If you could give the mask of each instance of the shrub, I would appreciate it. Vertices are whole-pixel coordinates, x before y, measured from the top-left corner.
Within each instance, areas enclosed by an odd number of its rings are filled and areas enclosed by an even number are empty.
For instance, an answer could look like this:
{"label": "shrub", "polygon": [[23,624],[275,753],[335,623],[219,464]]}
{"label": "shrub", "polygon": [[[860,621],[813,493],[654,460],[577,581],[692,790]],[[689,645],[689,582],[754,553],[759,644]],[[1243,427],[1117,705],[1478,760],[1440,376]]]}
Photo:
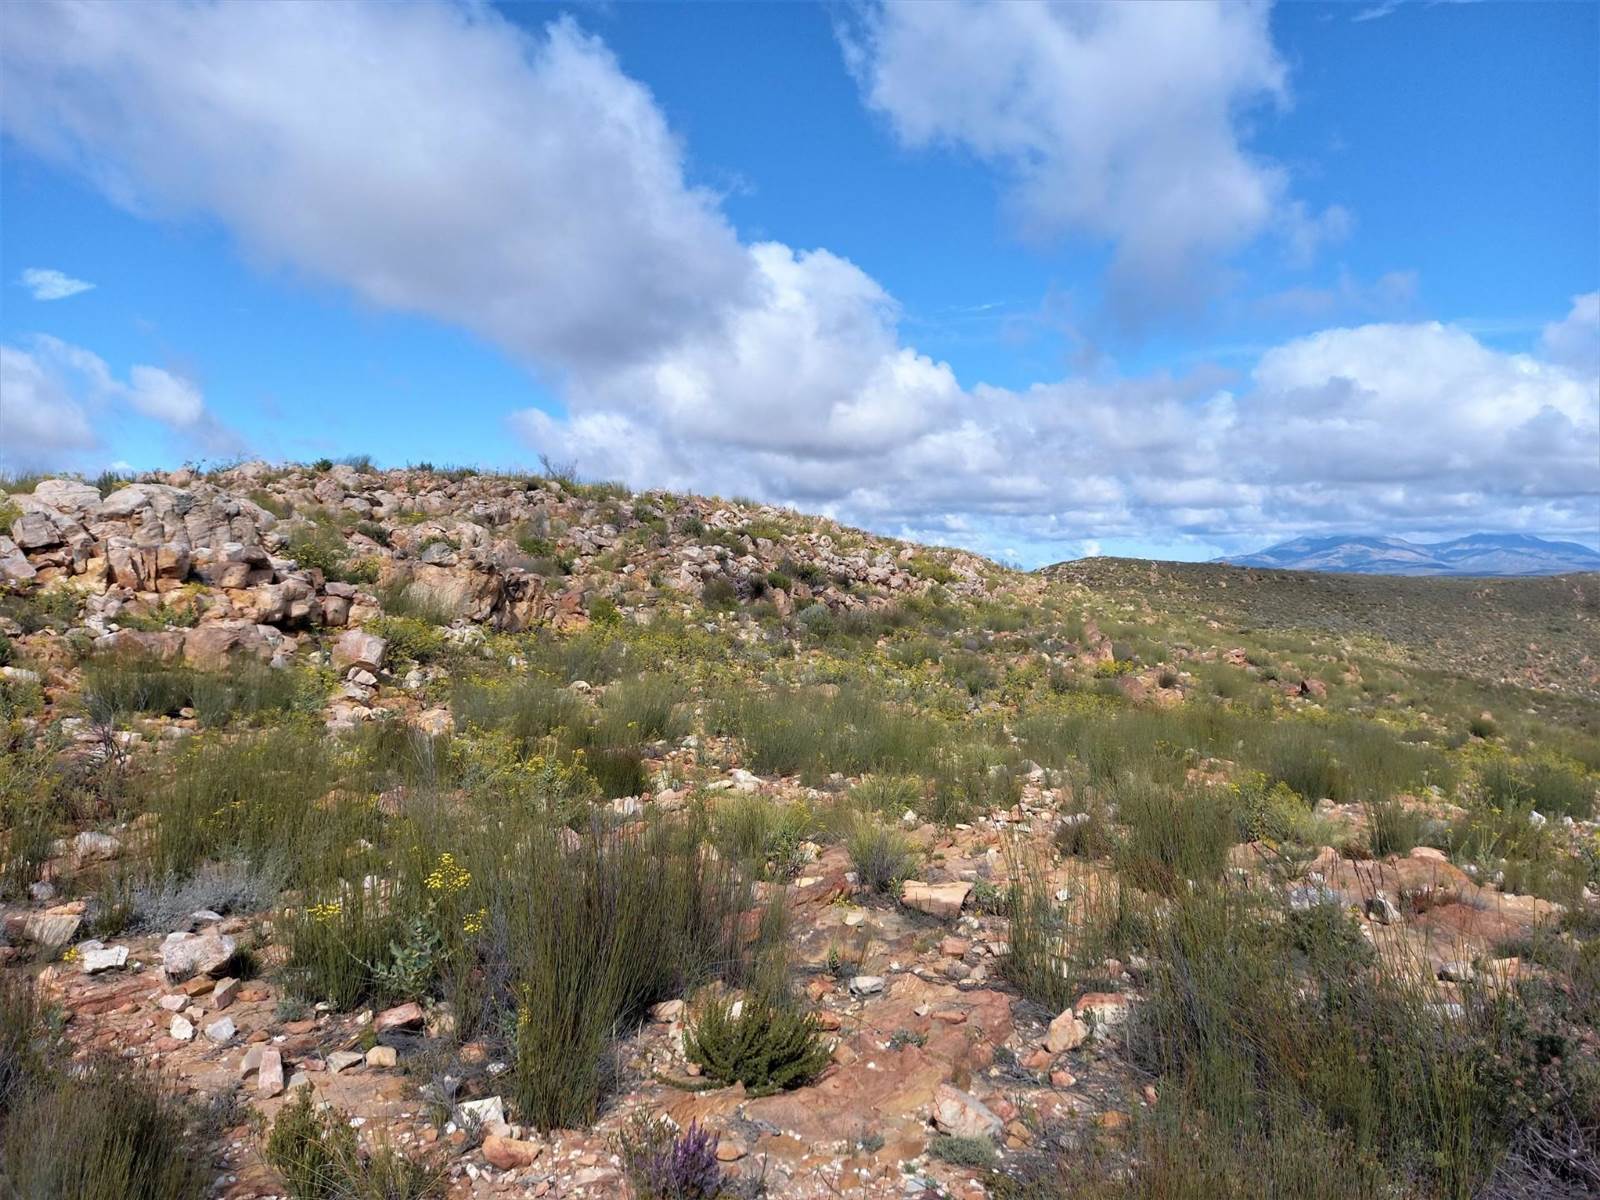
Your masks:
{"label": "shrub", "polygon": [[156,814],[153,867],[159,877],[189,878],[204,861],[241,859],[257,870],[269,864],[283,864],[291,884],[330,878],[344,866],[353,843],[375,832],[377,813],[366,797],[333,791],[341,767],[334,747],[319,727],[294,723],[241,737],[195,737],[174,757],[169,778],[153,793],[151,807]]}
{"label": "shrub", "polygon": [[504,912],[507,983],[517,1005],[512,1092],[525,1119],[541,1128],[581,1126],[592,1120],[604,1089],[604,1053],[615,1030],[656,1001],[676,996],[716,973],[736,972],[744,957],[736,939],[746,895],[727,865],[700,854],[696,838],[654,821],[642,829],[589,831],[574,850],[567,850],[553,830],[537,830],[515,846],[516,883],[494,886],[488,893]]}
{"label": "shrub", "polygon": [[830,1061],[831,1051],[813,1014],[797,1012],[756,994],[745,998],[736,1017],[730,1000],[718,996],[705,1001],[684,1036],[685,1055],[711,1078],[727,1086],[739,1081],[752,1095],[767,1095],[805,1085]]}
{"label": "shrub", "polygon": [[396,580],[377,589],[376,596],[386,617],[415,619],[429,625],[448,625],[458,614],[456,610],[439,600],[433,591],[412,581]]}
{"label": "shrub", "polygon": [[998,1158],[994,1144],[989,1138],[981,1136],[937,1135],[929,1144],[928,1153],[936,1159],[953,1165],[975,1168],[992,1168],[997,1164]]}
{"label": "shrub", "polygon": [[910,775],[871,774],[864,777],[850,789],[849,800],[858,810],[876,814],[891,820],[898,820],[907,811],[916,811],[922,806],[925,796],[925,785],[919,777]]}
{"label": "shrub", "polygon": [[44,1011],[31,979],[26,976],[7,974],[0,977],[0,1131],[3,1127],[14,1103],[35,1087],[47,1069],[47,1034]]}
{"label": "shrub", "polygon": [[717,1155],[719,1136],[693,1122],[679,1134],[663,1121],[652,1120],[640,1113],[619,1134],[617,1144],[624,1171],[639,1200],[714,1200],[723,1193],[725,1181]]}
{"label": "shrub", "polygon": [[701,589],[701,600],[705,607],[714,611],[735,609],[738,604],[738,591],[732,582],[721,576],[713,576],[705,581]]}
{"label": "shrub", "polygon": [[1408,808],[1393,799],[1368,804],[1367,811],[1370,850],[1375,857],[1407,854],[1422,841],[1426,818],[1422,812]]}
{"label": "shrub", "polygon": [[740,794],[721,800],[712,811],[712,835],[720,851],[762,877],[786,882],[795,878],[804,867],[806,856],[802,846],[816,822],[807,803],[797,801],[786,805],[776,804],[758,795]]}
{"label": "shrub", "polygon": [[14,1107],[3,1129],[3,1178],[15,1196],[50,1200],[198,1200],[207,1193],[210,1181],[204,1158],[190,1136],[191,1113],[158,1079],[118,1059],[96,1058],[72,1074],[56,1074],[39,1083]]}
{"label": "shrub", "polygon": [[1075,874],[1067,888],[1068,901],[1059,900],[1042,861],[1008,851],[1010,877],[1003,904],[1011,919],[1006,953],[999,961],[1000,974],[1029,999],[1057,1013],[1081,995],[1105,958],[1127,951],[1139,938],[1143,926],[1127,890],[1116,881],[1085,873]]}
{"label": "shrub", "polygon": [[278,669],[259,662],[237,662],[225,672],[211,672],[145,658],[114,655],[94,659],[86,666],[83,699],[93,722],[114,728],[134,714],[177,715],[183,708],[193,708],[201,725],[210,728],[265,714],[310,710],[320,703],[322,688],[316,676],[292,669]]}
{"label": "shrub", "polygon": [[0,896],[25,896],[50,854],[59,817],[61,777],[56,767],[57,744],[45,738],[33,738],[13,747],[0,746],[0,829],[5,835],[0,844]]}
{"label": "shrub", "polygon": [[1128,831],[1118,851],[1119,870],[1132,882],[1146,890],[1171,893],[1190,881],[1212,881],[1221,875],[1234,839],[1236,823],[1232,800],[1226,789],[1203,786],[1179,790],[1142,777],[1128,777],[1116,790],[1117,812]]}
{"label": "shrub", "polygon": [[400,660],[426,664],[444,656],[450,648],[450,642],[444,631],[436,625],[417,617],[386,615],[367,622],[367,630],[387,641],[387,650]]}
{"label": "shrub", "polygon": [[209,910],[223,915],[257,913],[272,907],[282,889],[286,869],[281,862],[266,860],[258,867],[240,859],[203,864],[187,877],[172,875],[144,882],[134,887],[129,898],[129,925],[137,929],[161,932],[177,929],[197,910]]}
{"label": "shrub", "polygon": [[846,840],[852,863],[862,886],[876,893],[894,893],[902,882],[911,877],[916,868],[918,857],[909,840],[895,828],[870,817],[862,816],[854,821]]}
{"label": "shrub", "polygon": [[438,1165],[410,1158],[387,1144],[372,1153],[364,1151],[347,1115],[334,1107],[317,1107],[310,1086],[300,1088],[280,1109],[263,1143],[263,1157],[280,1176],[292,1200],[421,1200],[444,1195],[446,1175]]}

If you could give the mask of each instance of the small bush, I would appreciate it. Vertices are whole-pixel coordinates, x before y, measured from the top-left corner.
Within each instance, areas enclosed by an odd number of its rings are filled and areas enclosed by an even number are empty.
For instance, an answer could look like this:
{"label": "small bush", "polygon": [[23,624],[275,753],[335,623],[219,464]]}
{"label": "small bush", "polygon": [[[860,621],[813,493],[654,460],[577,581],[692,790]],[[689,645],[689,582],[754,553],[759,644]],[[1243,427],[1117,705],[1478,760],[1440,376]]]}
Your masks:
{"label": "small bush", "polygon": [[985,1169],[994,1167],[998,1161],[998,1156],[993,1142],[988,1138],[979,1136],[939,1135],[933,1139],[928,1148],[929,1154],[938,1160],[958,1166]]}
{"label": "small bush", "polygon": [[693,1122],[679,1134],[663,1121],[653,1120],[641,1114],[635,1117],[618,1136],[617,1144],[624,1171],[639,1200],[713,1200],[724,1193],[725,1181],[717,1155],[719,1136]]}
{"label": "small bush", "polygon": [[42,1200],[200,1200],[211,1184],[204,1156],[188,1132],[194,1116],[158,1079],[118,1059],[98,1058],[73,1073],[54,1075],[38,1084],[15,1105],[4,1127],[0,1177],[12,1190],[6,1194]]}
{"label": "small bush", "polygon": [[1234,840],[1236,823],[1232,800],[1226,789],[1201,787],[1180,790],[1146,779],[1131,777],[1117,789],[1117,811],[1128,832],[1118,852],[1119,869],[1129,880],[1145,890],[1171,893],[1190,881],[1209,881],[1220,877]]}
{"label": "small bush", "polygon": [[714,576],[704,582],[701,589],[701,600],[705,607],[714,611],[727,611],[737,607],[739,598],[737,589],[732,582],[721,576]]}
{"label": "small bush", "polygon": [[292,1200],[423,1200],[444,1195],[446,1175],[434,1164],[413,1159],[387,1145],[371,1153],[364,1151],[347,1115],[334,1107],[317,1108],[310,1086],[300,1088],[279,1111],[263,1143],[263,1157],[280,1176]]}
{"label": "small bush", "polygon": [[805,1085],[829,1062],[831,1053],[814,1016],[782,1007],[761,996],[747,996],[735,1017],[732,1002],[722,997],[706,1000],[686,1034],[684,1044],[687,1058],[701,1067],[709,1077],[727,1086],[740,1081],[752,1095],[767,1095]]}
{"label": "small bush", "polygon": [[903,881],[911,877],[917,866],[918,857],[909,840],[898,830],[873,818],[863,816],[854,821],[846,841],[853,865],[862,886],[879,894],[895,893]]}
{"label": "small bush", "polygon": [[386,615],[367,622],[367,630],[387,641],[387,651],[399,660],[425,664],[444,657],[450,649],[450,643],[444,631],[434,624],[416,617]]}
{"label": "small bush", "polygon": [[486,893],[503,906],[504,918],[491,917],[491,929],[503,919],[505,952],[516,946],[516,958],[502,964],[516,1011],[512,1092],[525,1120],[542,1128],[583,1126],[592,1120],[606,1086],[605,1052],[616,1028],[656,1001],[673,997],[719,973],[737,972],[745,954],[736,941],[746,894],[728,866],[700,853],[698,841],[664,824],[648,823],[643,830],[592,830],[570,851],[553,830],[538,830],[515,846],[516,876]]}

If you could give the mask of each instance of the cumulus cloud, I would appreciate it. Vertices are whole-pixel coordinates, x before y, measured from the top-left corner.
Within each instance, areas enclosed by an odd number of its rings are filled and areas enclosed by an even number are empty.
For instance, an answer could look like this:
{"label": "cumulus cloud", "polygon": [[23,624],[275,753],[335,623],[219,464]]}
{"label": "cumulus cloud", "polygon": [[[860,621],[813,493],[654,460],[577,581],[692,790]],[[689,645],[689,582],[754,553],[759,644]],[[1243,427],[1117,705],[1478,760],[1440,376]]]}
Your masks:
{"label": "cumulus cloud", "polygon": [[29,289],[34,299],[40,301],[51,301],[67,298],[95,288],[94,284],[73,278],[58,270],[45,268],[27,268],[21,272],[18,282]]}
{"label": "cumulus cloud", "polygon": [[138,211],[215,215],[258,258],[345,285],[369,303],[461,324],[548,370],[581,370],[647,357],[691,331],[714,324],[754,278],[753,267],[711,195],[684,183],[681,149],[647,90],[621,73],[608,49],[568,20],[557,20],[538,37],[527,36],[485,5],[86,3],[22,5],[9,14],[0,59],[6,72],[5,131],[32,151],[85,172],[117,200]]}
{"label": "cumulus cloud", "polygon": [[[636,485],[769,497],[898,533],[1060,558],[1088,538],[1235,546],[1328,528],[1592,530],[1600,384],[1561,321],[1537,356],[1500,353],[1449,325],[1379,323],[1329,330],[1263,351],[1250,371],[1083,375],[1014,389],[968,382],[906,341],[895,299],[860,266],[826,250],[740,242],[714,197],[688,182],[683,151],[648,92],[569,19],[528,34],[485,7],[332,5],[24,5],[8,23],[4,128],[27,147],[83,171],[122,204],[219,218],[252,254],[337,283],[375,306],[428,314],[489,338],[546,376],[567,410],[513,413],[511,427],[530,448]],[[1281,171],[1247,156],[1235,130],[1239,105],[1282,97],[1283,75],[1258,7],[1117,5],[1099,7],[917,5],[874,14],[859,62],[872,96],[911,141],[956,140],[1014,172],[1017,205],[1042,227],[1082,226],[1112,239],[1128,279],[1180,274],[1270,228],[1295,229],[1305,252],[1349,229],[1346,215],[1313,216],[1286,199]],[[46,359],[81,391],[35,389],[29,420],[67,445],[84,435],[62,395],[87,413],[96,396],[194,435],[209,425],[198,390],[152,367],[117,381],[93,354],[44,342],[17,372]],[[1399,275],[1372,287],[1403,299],[1415,282]],[[1170,93],[1147,86],[1153,72],[1171,74]]]}
{"label": "cumulus cloud", "polygon": [[39,334],[30,340],[29,347],[0,346],[0,441],[7,465],[57,467],[77,453],[101,447],[111,432],[121,430],[130,413],[154,421],[170,430],[184,448],[224,454],[241,449],[244,444],[206,409],[202,393],[192,382],[163,369],[146,365],[133,365],[126,380],[118,379],[100,355],[53,337]]}
{"label": "cumulus cloud", "polygon": [[1255,106],[1282,104],[1287,100],[1286,67],[1272,44],[1265,4],[1191,2],[1179,5],[1129,2],[1002,4],[885,0],[842,34],[846,53],[871,107],[886,116],[901,141],[914,147],[944,144],[963,148],[1006,174],[1011,207],[1026,233],[1043,238],[1076,231],[1113,244],[1112,289],[1123,313],[1197,303],[1216,261],[1274,226],[1286,236],[1291,257],[1304,261],[1321,245],[1347,234],[1352,215],[1338,206],[1316,215],[1288,197],[1285,170],[1248,152],[1242,144],[1241,113]]}
{"label": "cumulus cloud", "polygon": [[1573,297],[1571,308],[1564,319],[1547,325],[1542,332],[1541,345],[1546,357],[1579,370],[1600,371],[1600,292],[1591,292]]}

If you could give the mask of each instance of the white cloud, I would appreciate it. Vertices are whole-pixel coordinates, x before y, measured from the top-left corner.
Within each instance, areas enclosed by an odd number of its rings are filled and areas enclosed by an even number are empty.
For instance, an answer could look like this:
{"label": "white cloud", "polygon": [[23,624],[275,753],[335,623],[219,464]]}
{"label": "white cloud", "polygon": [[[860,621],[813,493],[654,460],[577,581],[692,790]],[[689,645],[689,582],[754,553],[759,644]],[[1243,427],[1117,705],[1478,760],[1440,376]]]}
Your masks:
{"label": "white cloud", "polygon": [[27,268],[21,272],[18,282],[30,290],[34,299],[40,301],[51,301],[67,298],[93,289],[95,284],[73,278],[58,270],[45,268]]}
{"label": "white cloud", "polygon": [[134,365],[126,381],[117,379],[104,360],[92,352],[48,335],[32,337],[29,349],[0,345],[0,441],[7,465],[59,467],[78,452],[98,448],[123,428],[130,413],[155,421],[172,432],[185,448],[225,454],[242,448],[243,443],[207,411],[201,392],[193,383],[158,367]]}
{"label": "white cloud", "polygon": [[86,449],[96,444],[95,430],[84,408],[38,358],[16,347],[0,345],[0,445],[5,446],[7,463],[32,464],[42,455]]}
{"label": "white cloud", "polygon": [[1591,292],[1573,297],[1571,308],[1564,319],[1545,326],[1541,339],[1542,352],[1551,360],[1585,371],[1600,371],[1600,292]]}
{"label": "white cloud", "polygon": [[[686,182],[682,151],[646,89],[625,77],[605,47],[564,19],[531,36],[485,8],[344,5],[23,6],[7,21],[5,129],[32,149],[82,169],[121,202],[216,216],[256,255],[341,284],[370,304],[428,314],[479,333],[547,373],[568,411],[514,413],[511,428],[533,449],[636,484],[769,497],[927,539],[1025,548],[1031,559],[1081,544],[1254,543],[1323,528],[1523,528],[1552,532],[1593,527],[1600,385],[1560,323],[1539,356],[1502,354],[1453,326],[1385,323],[1330,330],[1262,351],[1243,378],[1204,364],[1183,375],[1073,377],[1014,390],[970,383],[905,342],[895,300],[861,267],[825,250],[741,244],[714,199]],[[1343,215],[1310,216],[1285,198],[1280,171],[1246,156],[1234,128],[1238,104],[1282,96],[1282,74],[1257,7],[1165,6],[1154,25],[1142,5],[1073,9],[924,5],[876,17],[868,76],[911,140],[958,139],[1015,170],[1019,202],[1044,224],[1079,223],[1116,240],[1121,264],[1135,275],[1179,273],[1270,228],[1295,228],[1311,249],[1349,224]],[[45,340],[28,362],[78,380],[80,416],[107,399],[196,439],[214,428],[197,389],[152,367],[117,380],[94,354]],[[35,439],[84,437],[61,397],[34,384]],[[1349,288],[1404,300],[1412,277]],[[1153,72],[1171,74],[1171,97],[1147,86]],[[973,15],[959,39],[947,22]]]}
{"label": "white cloud", "polygon": [[1275,225],[1285,232],[1292,256],[1303,259],[1349,230],[1351,214],[1336,206],[1317,216],[1289,199],[1284,169],[1247,152],[1242,144],[1241,113],[1254,106],[1287,102],[1286,68],[1272,44],[1264,3],[980,3],[970,0],[931,3],[885,0],[842,34],[846,56],[861,81],[868,104],[886,116],[907,145],[953,144],[1002,169],[1009,182],[1009,200],[1025,231],[1041,237],[1076,231],[1113,243],[1112,294],[1124,313],[1202,302],[1216,261]]}
{"label": "white cloud", "polygon": [[712,326],[755,278],[751,263],[710,195],[685,184],[681,149],[646,88],[623,75],[606,47],[564,19],[529,37],[485,5],[103,3],[26,4],[10,11],[0,61],[7,77],[3,115],[7,132],[38,154],[77,166],[130,208],[215,214],[256,257],[347,286],[373,305],[425,314],[467,327],[546,369],[575,370],[643,359],[692,330]]}

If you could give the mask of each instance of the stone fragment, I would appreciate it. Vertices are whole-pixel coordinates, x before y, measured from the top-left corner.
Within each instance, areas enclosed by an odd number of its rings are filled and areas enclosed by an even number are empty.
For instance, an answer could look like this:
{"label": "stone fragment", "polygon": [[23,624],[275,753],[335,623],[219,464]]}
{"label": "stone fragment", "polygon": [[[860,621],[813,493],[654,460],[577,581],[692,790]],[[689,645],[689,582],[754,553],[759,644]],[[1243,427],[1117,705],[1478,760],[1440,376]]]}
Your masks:
{"label": "stone fragment", "polygon": [[46,947],[57,947],[67,945],[75,939],[82,920],[81,913],[48,911],[29,914],[24,923],[22,932],[25,939]]}
{"label": "stone fragment", "polygon": [[852,994],[858,996],[867,996],[883,992],[886,983],[882,976],[866,975],[857,975],[850,980],[849,988]]}
{"label": "stone fragment", "polygon": [[424,1012],[417,1002],[409,1002],[386,1010],[376,1016],[373,1025],[375,1031],[380,1033],[385,1031],[416,1028],[424,1023]]}
{"label": "stone fragment", "polygon": [[261,1049],[258,1071],[257,1090],[258,1095],[263,1098],[270,1098],[281,1094],[285,1089],[284,1067],[280,1051],[275,1048],[266,1047]]}
{"label": "stone fragment", "polygon": [[1051,1021],[1044,1045],[1051,1054],[1058,1054],[1078,1048],[1090,1035],[1089,1026],[1076,1015],[1072,1010],[1068,1008]]}
{"label": "stone fragment", "polygon": [[80,966],[84,974],[91,975],[125,966],[129,952],[126,946],[105,946],[93,943],[79,949]]}
{"label": "stone fragment", "polygon": [[382,667],[386,650],[386,640],[359,628],[347,629],[336,641],[332,651],[332,664],[336,670],[342,673],[353,667],[377,673]]}
{"label": "stone fragment", "polygon": [[195,1032],[192,1022],[182,1015],[175,1015],[169,1026],[169,1036],[178,1041],[185,1042],[190,1041],[194,1038]]}
{"label": "stone fragment", "polygon": [[491,1134],[484,1139],[482,1149],[485,1159],[496,1168],[502,1170],[516,1170],[531,1166],[541,1155],[543,1146],[536,1142]]}
{"label": "stone fragment", "polygon": [[336,1075],[345,1070],[365,1062],[367,1057],[360,1052],[352,1050],[334,1051],[326,1057],[329,1070]]}
{"label": "stone fragment", "polygon": [[241,985],[238,979],[229,977],[219,980],[211,992],[209,998],[209,1006],[214,1011],[220,1011],[230,1006],[238,997],[239,990]]}
{"label": "stone fragment", "polygon": [[463,1102],[456,1107],[458,1123],[474,1123],[487,1126],[505,1122],[503,1098],[497,1095],[485,1099]]}
{"label": "stone fragment", "polygon": [[394,1047],[381,1045],[372,1047],[366,1052],[365,1061],[368,1066],[376,1069],[393,1068],[397,1066],[398,1060],[398,1053]]}
{"label": "stone fragment", "polygon": [[235,1037],[237,1031],[234,1021],[229,1017],[224,1017],[204,1027],[205,1036],[212,1042],[220,1045],[228,1043]]}
{"label": "stone fragment", "polygon": [[170,980],[187,980],[192,977],[212,975],[229,961],[237,950],[235,938],[214,931],[199,935],[183,932],[170,934],[161,946],[162,969]]}
{"label": "stone fragment", "polygon": [[1003,1122],[993,1111],[975,1097],[947,1083],[939,1085],[934,1100],[933,1123],[940,1131],[954,1136],[975,1137],[997,1137],[1003,1129]]}
{"label": "stone fragment", "polygon": [[951,919],[958,916],[972,888],[972,884],[968,882],[936,883],[908,880],[902,885],[900,900],[905,906],[943,919]]}

